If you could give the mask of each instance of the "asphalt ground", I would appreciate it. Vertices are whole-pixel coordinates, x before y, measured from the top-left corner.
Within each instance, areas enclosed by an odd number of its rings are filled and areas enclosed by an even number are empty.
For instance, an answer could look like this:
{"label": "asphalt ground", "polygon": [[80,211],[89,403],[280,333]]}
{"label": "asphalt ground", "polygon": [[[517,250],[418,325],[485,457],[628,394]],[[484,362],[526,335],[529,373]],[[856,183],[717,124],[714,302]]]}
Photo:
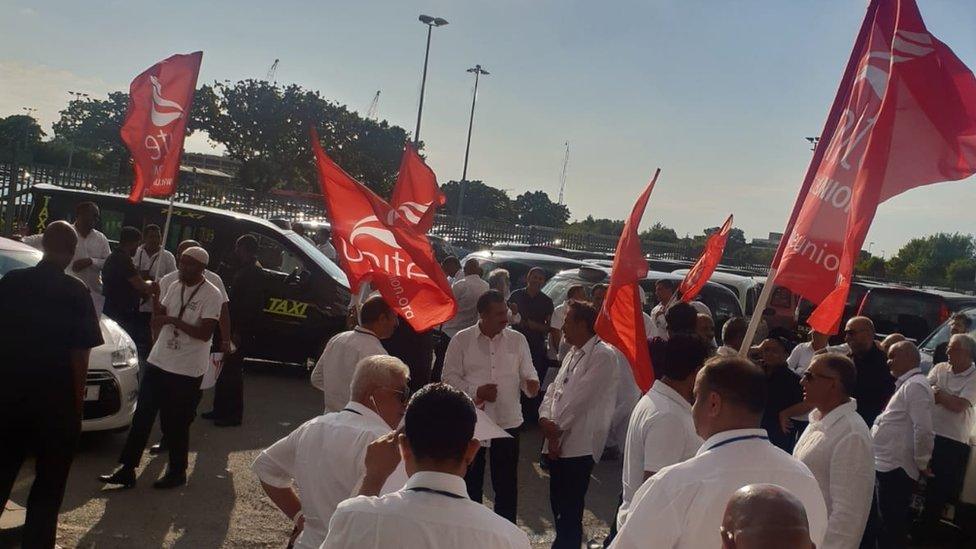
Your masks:
{"label": "asphalt ground", "polygon": [[[156,491],[150,486],[165,468],[166,457],[145,455],[138,473],[138,485],[132,490],[107,489],[95,479],[114,468],[126,433],[86,433],[82,439],[72,468],[59,521],[58,544],[64,547],[120,549],[161,547],[193,549],[227,547],[284,547],[291,528],[290,521],[279,512],[265,495],[249,466],[258,453],[322,410],[322,394],[309,385],[305,371],[279,367],[253,367],[246,373],[244,425],[236,428],[219,428],[199,417],[192,427],[188,486],[173,491]],[[535,425],[526,424],[521,437],[518,524],[528,533],[534,547],[549,547],[554,534],[548,499],[548,474],[539,467],[540,432]],[[620,489],[620,460],[602,462],[595,467],[589,488],[584,524],[587,538],[603,539],[614,514]],[[29,487],[30,472],[22,471],[11,501],[24,505]],[[17,531],[0,533],[0,547],[17,546]],[[212,391],[205,391],[199,412],[210,409]],[[151,440],[158,441],[158,427]],[[490,499],[490,485],[485,492]]]}

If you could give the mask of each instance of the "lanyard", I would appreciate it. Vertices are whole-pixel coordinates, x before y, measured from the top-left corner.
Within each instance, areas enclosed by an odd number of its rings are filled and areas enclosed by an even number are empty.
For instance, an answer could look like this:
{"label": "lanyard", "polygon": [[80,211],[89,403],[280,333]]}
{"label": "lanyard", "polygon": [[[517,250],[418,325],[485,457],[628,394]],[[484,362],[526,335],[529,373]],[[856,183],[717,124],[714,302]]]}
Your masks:
{"label": "lanyard", "polygon": [[187,301],[185,294],[187,287],[185,283],[182,284],[181,291],[181,304],[178,317],[181,321],[186,309],[193,299],[197,293],[203,286],[205,280],[202,280],[197,286],[191,293],[189,298]]}
{"label": "lanyard", "polygon": [[340,411],[343,412],[350,412],[361,416],[363,415],[359,412],[353,409],[349,408],[344,408]]}
{"label": "lanyard", "polygon": [[769,441],[768,436],[758,435],[745,435],[743,436],[735,437],[715,444],[707,449],[706,451],[710,451],[725,445],[745,440],[756,439],[764,440]]}
{"label": "lanyard", "polygon": [[407,489],[410,491],[422,492],[433,493],[449,497],[455,499],[464,499],[464,497],[447,491],[418,486]]}

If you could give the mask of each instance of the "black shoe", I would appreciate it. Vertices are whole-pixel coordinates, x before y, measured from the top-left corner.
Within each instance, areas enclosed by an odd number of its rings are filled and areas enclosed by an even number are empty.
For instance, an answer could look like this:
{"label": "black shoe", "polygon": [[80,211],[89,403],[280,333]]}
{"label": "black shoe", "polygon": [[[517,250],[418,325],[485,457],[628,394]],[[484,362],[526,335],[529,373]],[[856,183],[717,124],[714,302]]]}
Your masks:
{"label": "black shoe", "polygon": [[239,426],[243,423],[239,420],[219,419],[214,419],[214,425],[218,427],[234,427]]}
{"label": "black shoe", "polygon": [[212,411],[205,412],[201,414],[201,418],[202,418],[206,420],[215,420],[219,417],[216,411],[214,410],[210,410]]}
{"label": "black shoe", "polygon": [[164,453],[168,451],[168,447],[164,442],[160,442],[150,447],[149,451],[150,455],[158,455]]}
{"label": "black shoe", "polygon": [[153,483],[153,488],[158,489],[169,489],[179,487],[185,485],[187,481],[185,473],[177,474],[172,474],[168,472]]}
{"label": "black shoe", "polygon": [[114,485],[119,485],[125,488],[132,488],[135,486],[136,482],[135,470],[124,466],[120,466],[113,473],[99,476],[98,479],[102,483]]}

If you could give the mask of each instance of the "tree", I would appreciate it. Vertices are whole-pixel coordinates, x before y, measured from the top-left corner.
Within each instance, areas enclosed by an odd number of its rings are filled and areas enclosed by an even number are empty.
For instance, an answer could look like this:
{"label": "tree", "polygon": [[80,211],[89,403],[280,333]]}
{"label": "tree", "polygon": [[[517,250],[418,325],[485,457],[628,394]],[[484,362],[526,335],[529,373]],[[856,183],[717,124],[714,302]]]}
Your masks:
{"label": "tree", "polygon": [[566,227],[567,231],[580,234],[597,234],[618,237],[623,230],[624,225],[624,221],[604,218],[595,218],[589,214],[585,219],[571,223]]}
{"label": "tree", "polygon": [[949,264],[946,270],[946,281],[954,285],[965,284],[972,284],[976,278],[976,261],[972,258],[961,258],[953,261]]}
{"label": "tree", "polygon": [[520,224],[525,225],[533,225],[549,227],[563,227],[570,217],[570,210],[565,205],[553,203],[544,191],[523,192],[514,202],[514,209]]}
{"label": "tree", "polygon": [[859,261],[855,268],[855,273],[867,276],[882,278],[886,276],[886,266],[885,262],[882,258],[875,256],[870,256]]}
{"label": "tree", "polygon": [[665,226],[660,222],[656,222],[648,229],[639,234],[639,238],[643,241],[665,242],[670,243],[677,243],[679,239],[674,229]]}
{"label": "tree", "polygon": [[67,163],[68,156],[72,154],[72,167],[99,169],[121,168],[120,166],[128,166],[129,154],[119,134],[128,105],[128,94],[123,92],[113,92],[108,95],[108,99],[77,99],[70,101],[65,109],[61,111],[59,120],[53,125],[54,141],[64,153],[62,162]]}
{"label": "tree", "polygon": [[0,161],[7,162],[12,161],[15,150],[21,152],[20,160],[29,161],[31,151],[41,143],[41,139],[45,134],[35,119],[27,115],[13,115],[0,119]]}
{"label": "tree", "polygon": [[[739,250],[748,246],[743,230],[733,227],[729,232],[726,244],[724,255],[729,257]],[[708,237],[714,233],[719,231],[722,227],[711,227],[703,230],[704,236],[699,242],[700,237],[696,237],[696,244],[703,246]]]}
{"label": "tree", "polygon": [[920,281],[940,282],[946,279],[949,265],[957,260],[973,259],[976,251],[976,243],[971,235],[939,233],[925,237],[913,239],[903,246],[887,264],[887,271],[889,275],[906,279]]}
{"label": "tree", "polygon": [[[513,203],[504,191],[485,184],[481,181],[468,181],[466,185],[463,216],[473,218],[479,218],[512,223],[517,221]],[[457,210],[460,186],[460,181],[450,181],[440,186],[447,201],[443,213],[455,214]]]}

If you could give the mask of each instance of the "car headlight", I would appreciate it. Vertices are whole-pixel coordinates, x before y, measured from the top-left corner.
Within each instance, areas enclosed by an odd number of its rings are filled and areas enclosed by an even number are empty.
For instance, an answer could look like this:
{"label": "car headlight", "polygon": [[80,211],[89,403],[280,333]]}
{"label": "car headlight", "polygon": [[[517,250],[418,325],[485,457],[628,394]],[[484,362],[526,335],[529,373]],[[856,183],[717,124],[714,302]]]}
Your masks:
{"label": "car headlight", "polygon": [[117,349],[112,352],[111,357],[111,362],[113,367],[119,369],[138,365],[138,356],[137,351],[131,339],[126,337],[119,341]]}

